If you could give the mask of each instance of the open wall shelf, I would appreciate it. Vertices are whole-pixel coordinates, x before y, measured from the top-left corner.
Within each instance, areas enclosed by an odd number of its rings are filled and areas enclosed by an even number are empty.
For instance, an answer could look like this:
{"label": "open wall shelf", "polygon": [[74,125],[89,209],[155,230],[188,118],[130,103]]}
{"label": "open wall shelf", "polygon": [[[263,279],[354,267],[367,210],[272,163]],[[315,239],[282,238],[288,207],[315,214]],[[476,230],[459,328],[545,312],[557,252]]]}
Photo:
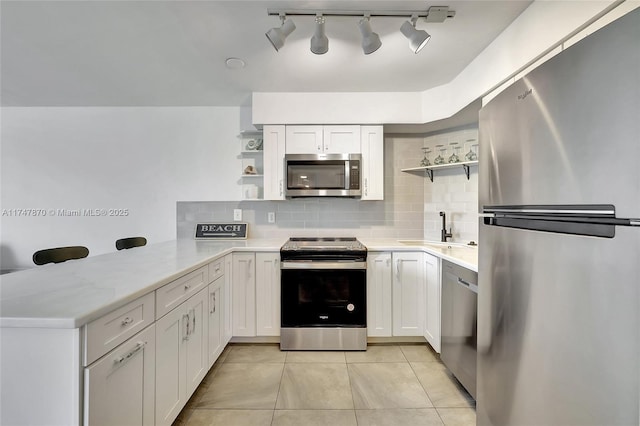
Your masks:
{"label": "open wall shelf", "polygon": [[469,179],[470,171],[470,167],[478,164],[478,160],[474,161],[467,161],[463,162],[451,163],[439,165],[425,166],[410,168],[401,169],[402,172],[415,173],[425,173],[430,179],[433,183],[433,174],[435,170],[449,169],[451,168],[462,167],[468,180]]}

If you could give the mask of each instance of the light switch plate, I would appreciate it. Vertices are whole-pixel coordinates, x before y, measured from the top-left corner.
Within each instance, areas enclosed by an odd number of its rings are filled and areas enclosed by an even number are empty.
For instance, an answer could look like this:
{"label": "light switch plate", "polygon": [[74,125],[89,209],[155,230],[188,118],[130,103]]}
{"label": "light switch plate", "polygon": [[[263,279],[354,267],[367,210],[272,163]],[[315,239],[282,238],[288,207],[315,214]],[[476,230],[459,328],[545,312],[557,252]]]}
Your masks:
{"label": "light switch plate", "polygon": [[275,212],[268,212],[268,223],[275,223]]}
{"label": "light switch plate", "polygon": [[233,213],[234,221],[241,221],[242,219],[242,210],[240,209],[234,209]]}

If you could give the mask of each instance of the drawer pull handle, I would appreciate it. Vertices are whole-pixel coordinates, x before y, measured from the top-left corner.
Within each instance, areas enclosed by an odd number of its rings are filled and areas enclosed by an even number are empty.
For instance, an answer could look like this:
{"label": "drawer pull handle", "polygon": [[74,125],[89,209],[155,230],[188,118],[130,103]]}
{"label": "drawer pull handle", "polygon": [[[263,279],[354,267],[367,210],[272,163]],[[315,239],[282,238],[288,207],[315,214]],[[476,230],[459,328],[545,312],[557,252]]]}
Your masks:
{"label": "drawer pull handle", "polygon": [[187,285],[189,284],[185,285],[184,286],[184,290],[187,291],[191,288],[191,285]]}
{"label": "drawer pull handle", "polygon": [[115,365],[120,365],[131,358],[137,353],[145,346],[147,342],[139,341],[136,345],[131,351],[124,355],[117,357],[114,361]]}
{"label": "drawer pull handle", "polygon": [[133,318],[129,317],[127,317],[123,319],[121,323],[123,325],[121,326],[126,326],[134,322]]}
{"label": "drawer pull handle", "polygon": [[190,311],[190,316],[192,311],[193,313],[192,328],[190,332],[190,334],[195,332],[196,328],[196,315],[195,308]]}

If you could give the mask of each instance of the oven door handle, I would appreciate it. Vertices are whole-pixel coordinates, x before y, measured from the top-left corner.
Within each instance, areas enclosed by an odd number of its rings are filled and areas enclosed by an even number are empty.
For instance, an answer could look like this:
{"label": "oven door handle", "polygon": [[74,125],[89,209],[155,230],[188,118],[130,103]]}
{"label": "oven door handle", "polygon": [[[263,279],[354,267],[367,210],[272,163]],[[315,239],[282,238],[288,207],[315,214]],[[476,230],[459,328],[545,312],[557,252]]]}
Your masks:
{"label": "oven door handle", "polygon": [[366,262],[335,262],[325,261],[321,262],[315,261],[281,261],[281,269],[338,269],[345,270],[362,269],[366,269]]}

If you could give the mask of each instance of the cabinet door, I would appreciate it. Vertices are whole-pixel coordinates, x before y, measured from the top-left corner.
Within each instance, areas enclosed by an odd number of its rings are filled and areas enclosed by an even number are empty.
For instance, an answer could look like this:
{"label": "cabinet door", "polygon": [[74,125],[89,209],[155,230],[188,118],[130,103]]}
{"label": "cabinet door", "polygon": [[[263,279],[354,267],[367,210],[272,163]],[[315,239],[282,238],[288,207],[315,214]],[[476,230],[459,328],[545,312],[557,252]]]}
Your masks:
{"label": "cabinet door", "polygon": [[208,371],[209,367],[208,358],[208,345],[207,341],[208,331],[208,323],[207,319],[208,305],[208,287],[185,302],[185,309],[187,313],[189,325],[188,338],[183,342],[185,349],[184,359],[185,363],[186,396],[185,400],[188,400],[200,383]]}
{"label": "cabinet door", "polygon": [[423,253],[405,252],[393,253],[393,334],[393,336],[424,336],[424,315],[426,298],[425,297],[424,266]]}
{"label": "cabinet door", "polygon": [[85,369],[85,392],[84,425],[154,425],[155,359],[155,326],[151,325],[125,342],[120,345],[102,358]]}
{"label": "cabinet door", "polygon": [[392,336],[392,282],[391,253],[369,253],[367,261],[367,336],[384,337],[388,337]]}
{"label": "cabinet door", "polygon": [[361,200],[384,200],[384,149],[383,126],[361,126],[362,174],[362,195]]}
{"label": "cabinet door", "polygon": [[286,126],[286,154],[316,154],[323,153],[323,126],[319,125],[311,126]]}
{"label": "cabinet door", "polygon": [[255,253],[233,253],[233,283],[232,290],[233,328],[233,336],[245,336],[254,337],[256,333],[255,308]]}
{"label": "cabinet door", "polygon": [[332,153],[341,153],[356,154],[361,152],[361,131],[359,125],[332,125],[328,126],[323,126],[323,153],[329,154]]}
{"label": "cabinet door", "polygon": [[281,125],[265,125],[263,129],[264,181],[264,200],[284,200],[284,166],[285,144],[285,126]]}
{"label": "cabinet door", "polygon": [[440,354],[440,344],[441,340],[440,325],[441,300],[440,259],[424,252],[426,280],[426,303],[425,326],[425,332],[424,336],[436,352]]}
{"label": "cabinet door", "polygon": [[177,416],[186,402],[186,386],[183,341],[188,338],[188,314],[181,306],[171,311],[164,317],[156,321],[156,362],[159,367],[156,372],[156,384],[155,421],[157,425],[170,425]]}
{"label": "cabinet door", "polygon": [[256,304],[256,334],[259,336],[280,336],[280,317],[280,252],[274,253],[256,253],[256,300],[260,302]]}
{"label": "cabinet door", "polygon": [[210,369],[222,351],[223,347],[222,341],[224,332],[223,315],[224,298],[223,294],[224,290],[224,277],[221,277],[209,285],[208,296],[208,364]]}
{"label": "cabinet door", "polygon": [[231,254],[225,256],[224,260],[225,264],[224,289],[223,296],[224,300],[223,315],[223,347],[227,345],[233,335],[232,322],[232,293],[233,271],[233,255]]}

